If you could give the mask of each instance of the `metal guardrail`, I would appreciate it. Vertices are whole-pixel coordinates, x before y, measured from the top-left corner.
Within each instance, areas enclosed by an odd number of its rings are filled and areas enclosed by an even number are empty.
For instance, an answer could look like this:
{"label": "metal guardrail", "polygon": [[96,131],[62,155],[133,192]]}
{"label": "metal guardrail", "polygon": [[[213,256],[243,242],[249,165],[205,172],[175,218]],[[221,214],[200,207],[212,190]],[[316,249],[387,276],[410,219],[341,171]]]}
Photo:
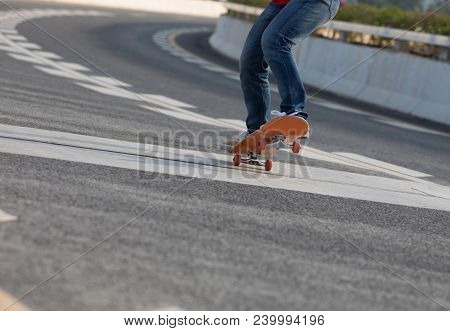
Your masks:
{"label": "metal guardrail", "polygon": [[[446,62],[450,62],[450,37],[446,36],[391,28],[339,21],[334,20],[326,24],[315,32],[315,36],[331,39],[354,44],[358,44],[377,47],[383,46],[393,50],[409,53],[420,56],[427,57]],[[232,3],[225,3],[224,6],[228,11],[228,15],[249,21],[254,21],[262,12],[264,9],[245,5]]]}

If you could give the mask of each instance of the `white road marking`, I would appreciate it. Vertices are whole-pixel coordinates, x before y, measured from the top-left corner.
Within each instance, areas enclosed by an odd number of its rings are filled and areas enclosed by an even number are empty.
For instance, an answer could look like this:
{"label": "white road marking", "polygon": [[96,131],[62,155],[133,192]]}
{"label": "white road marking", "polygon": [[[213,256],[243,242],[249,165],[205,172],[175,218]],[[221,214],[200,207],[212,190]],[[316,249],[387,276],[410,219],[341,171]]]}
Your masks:
{"label": "white road marking", "polygon": [[219,73],[222,73],[229,74],[229,70],[220,67],[207,65],[203,65],[202,67],[207,70]]}
{"label": "white road marking", "polygon": [[77,71],[90,71],[90,69],[84,66],[77,63],[65,62],[59,62],[59,66],[60,65],[66,68]]}
{"label": "white road marking", "polygon": [[368,113],[357,109],[352,107],[350,107],[343,105],[337,104],[337,103],[322,99],[315,97],[316,98],[309,99],[308,102],[325,107],[333,109],[356,114],[368,115]]}
{"label": "white road marking", "polygon": [[10,222],[17,221],[17,216],[12,215],[0,209],[0,223],[5,222]]}
{"label": "white road marking", "polygon": [[[0,125],[0,152],[92,164],[159,173],[235,183],[310,193],[322,195],[414,207],[450,211],[450,191],[448,187],[428,182],[418,182],[359,174],[316,167],[305,167],[283,163],[276,163],[273,172],[269,174],[258,168],[232,167],[230,155],[195,151],[146,144],[143,151],[137,143],[30,128]],[[308,172],[311,177],[305,176]]]}
{"label": "white road marking", "polygon": [[112,96],[128,99],[137,101],[141,100],[141,101],[145,99],[139,95],[127,90],[118,88],[116,87],[106,87],[92,84],[78,83],[76,84],[85,88],[102,94]]}
{"label": "white road marking", "polygon": [[40,50],[41,48],[40,46],[34,43],[28,42],[17,42],[17,44],[21,47],[22,47],[32,50]]}
{"label": "white road marking", "polygon": [[162,95],[148,94],[143,94],[144,97],[152,102],[154,101],[158,101],[162,103],[164,103],[173,107],[188,108],[196,108],[195,106],[176,100]]}
{"label": "white road marking", "polygon": [[240,81],[240,76],[236,74],[229,74],[225,76],[233,80]]}
{"label": "white road marking", "polygon": [[309,99],[309,102],[322,106],[336,110],[341,111],[368,116],[373,120],[381,123],[400,128],[414,131],[432,134],[450,137],[450,134],[426,128],[420,126],[407,123],[396,120],[385,116],[379,115],[375,115],[371,113],[365,111],[359,110],[355,108],[342,105],[329,101],[317,98]]}
{"label": "white road marking", "polygon": [[74,80],[87,80],[86,76],[76,71],[72,70],[65,70],[57,69],[49,67],[41,66],[35,66],[35,68],[41,71],[50,75],[66,78]]}
{"label": "white road marking", "polygon": [[131,87],[131,85],[127,83],[121,81],[114,78],[103,76],[90,76],[94,81],[98,81],[102,83],[103,84],[111,85],[112,86],[127,87]]}
{"label": "white road marking", "polygon": [[203,124],[226,128],[234,130],[237,128],[228,122],[212,118],[208,116],[199,114],[195,112],[179,108],[174,110],[166,109],[145,105],[141,105],[141,107],[152,111],[170,116],[182,120],[189,121]]}
{"label": "white road marking", "polygon": [[171,54],[182,59],[185,62],[199,65],[202,68],[209,71],[220,73],[232,79],[236,79],[236,74],[235,72],[211,62],[201,58],[192,53],[177,45],[175,41],[176,37],[180,34],[186,33],[201,32],[206,32],[211,30],[205,27],[200,27],[198,28],[187,28],[164,30],[157,32],[153,37],[154,42],[160,47],[164,50],[168,51]]}
{"label": "white road marking", "polygon": [[203,64],[204,62],[198,59],[188,58],[183,59],[187,62],[195,64]]}
{"label": "white road marking", "polygon": [[45,51],[36,51],[34,52],[37,56],[49,59],[58,60],[62,59],[61,58],[60,56],[54,53]]}
{"label": "white road marking", "polygon": [[424,173],[412,170],[374,159],[352,153],[332,153],[343,156],[349,159],[360,161],[367,164],[376,166],[379,169],[384,169],[388,170],[409,176],[418,178],[431,177],[433,176]]}
{"label": "white road marking", "polygon": [[8,34],[8,39],[16,41],[27,41],[27,38],[21,35],[10,34],[9,36]]}
{"label": "white road marking", "polygon": [[390,118],[378,116],[374,116],[374,120],[381,123],[396,127],[403,129],[420,132],[443,136],[448,137],[450,137],[450,134],[446,134],[446,133],[430,129],[429,129],[408,123],[406,123],[390,119]]}
{"label": "white road marking", "polygon": [[246,129],[246,125],[245,121],[242,120],[230,119],[221,118],[219,119],[221,122],[225,122],[231,124],[231,126],[237,130],[242,131]]}
{"label": "white road marking", "polygon": [[11,53],[9,53],[9,56],[17,60],[18,60],[35,64],[44,65],[47,63],[41,59],[35,57],[31,57],[27,55]]}
{"label": "white road marking", "polygon": [[[349,153],[350,158],[344,155],[347,153],[336,153],[338,152],[331,153],[310,147],[305,147],[302,152],[302,156],[307,158],[348,166],[369,170],[401,178],[409,181],[420,182],[427,182],[420,177],[431,177],[433,176],[421,173],[421,176],[419,177],[413,176],[410,176],[411,173],[418,174],[418,172],[391,164],[368,158],[357,154]],[[382,164],[384,165],[382,167],[378,166]]]}
{"label": "white road marking", "polygon": [[[5,34],[16,34],[17,32],[17,31],[13,29],[1,28],[0,29],[0,33]],[[3,22],[1,23],[3,26],[5,21],[6,23],[7,18],[3,18]]]}
{"label": "white road marking", "polygon": [[22,53],[21,51],[16,48],[9,46],[0,45],[0,50],[5,51],[9,53]]}

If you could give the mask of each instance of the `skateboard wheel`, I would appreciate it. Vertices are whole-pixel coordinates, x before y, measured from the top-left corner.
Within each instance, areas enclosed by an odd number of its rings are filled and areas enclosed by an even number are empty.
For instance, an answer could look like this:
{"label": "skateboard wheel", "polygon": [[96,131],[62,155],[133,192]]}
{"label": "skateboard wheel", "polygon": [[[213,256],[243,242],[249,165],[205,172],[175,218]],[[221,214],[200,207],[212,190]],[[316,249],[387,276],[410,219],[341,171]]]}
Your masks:
{"label": "skateboard wheel", "polygon": [[241,156],[239,155],[235,155],[233,159],[233,162],[234,166],[239,166],[241,162]]}
{"label": "skateboard wheel", "polygon": [[298,154],[300,152],[301,148],[301,147],[300,143],[296,140],[293,142],[292,149],[293,153]]}
{"label": "skateboard wheel", "polygon": [[266,160],[265,163],[265,170],[267,171],[271,171],[273,164],[272,160]]}

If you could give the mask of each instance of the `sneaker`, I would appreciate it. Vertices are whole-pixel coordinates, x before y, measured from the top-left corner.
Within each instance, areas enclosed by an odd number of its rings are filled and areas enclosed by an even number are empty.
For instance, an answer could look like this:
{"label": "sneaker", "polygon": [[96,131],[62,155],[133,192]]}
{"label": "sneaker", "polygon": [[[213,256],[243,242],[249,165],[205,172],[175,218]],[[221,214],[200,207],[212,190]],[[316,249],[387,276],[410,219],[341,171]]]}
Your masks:
{"label": "sneaker", "polygon": [[[273,110],[272,112],[271,110],[271,115],[272,119],[285,116],[296,116],[304,119],[307,120],[308,116],[308,114],[302,111],[298,111],[288,114],[284,113],[286,112],[281,112],[278,110]],[[310,129],[307,134],[303,137],[301,138],[305,139],[309,139],[311,134],[311,133]]]}
{"label": "sneaker", "polygon": [[308,118],[308,114],[302,111],[296,111],[292,113],[288,114],[284,112],[282,112],[278,110],[272,110],[271,112],[271,116],[272,118],[276,118],[284,116],[295,116],[300,117],[306,120]]}

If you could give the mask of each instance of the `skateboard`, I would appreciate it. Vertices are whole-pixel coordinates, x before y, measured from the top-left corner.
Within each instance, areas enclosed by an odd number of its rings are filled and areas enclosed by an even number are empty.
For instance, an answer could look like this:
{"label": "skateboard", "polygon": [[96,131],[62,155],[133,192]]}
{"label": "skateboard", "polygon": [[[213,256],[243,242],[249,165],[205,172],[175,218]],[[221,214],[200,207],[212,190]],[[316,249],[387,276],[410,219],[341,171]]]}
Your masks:
{"label": "skateboard", "polygon": [[[307,136],[309,129],[309,124],[305,119],[294,116],[283,116],[271,120],[265,124],[258,130],[254,132],[241,141],[230,148],[229,152],[234,155],[233,160],[233,165],[238,166],[243,163],[260,166],[264,166],[266,171],[271,171],[273,164],[273,157],[279,149],[291,149],[293,153],[299,153],[301,149],[300,138]],[[265,159],[264,163],[261,159]]]}

